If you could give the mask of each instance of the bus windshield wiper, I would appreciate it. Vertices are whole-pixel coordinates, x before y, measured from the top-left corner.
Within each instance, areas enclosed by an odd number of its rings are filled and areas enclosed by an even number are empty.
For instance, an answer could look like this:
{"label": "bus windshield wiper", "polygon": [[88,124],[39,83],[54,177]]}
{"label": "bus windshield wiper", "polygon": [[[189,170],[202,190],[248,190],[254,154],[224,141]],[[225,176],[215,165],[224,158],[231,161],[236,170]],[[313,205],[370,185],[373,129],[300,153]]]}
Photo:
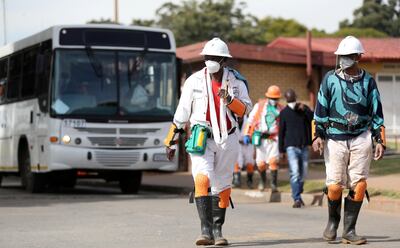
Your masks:
{"label": "bus windshield wiper", "polygon": [[97,77],[103,79],[103,70],[102,66],[100,62],[95,56],[93,52],[93,49],[88,45],[86,45],[85,48],[85,50],[89,59],[89,61]]}

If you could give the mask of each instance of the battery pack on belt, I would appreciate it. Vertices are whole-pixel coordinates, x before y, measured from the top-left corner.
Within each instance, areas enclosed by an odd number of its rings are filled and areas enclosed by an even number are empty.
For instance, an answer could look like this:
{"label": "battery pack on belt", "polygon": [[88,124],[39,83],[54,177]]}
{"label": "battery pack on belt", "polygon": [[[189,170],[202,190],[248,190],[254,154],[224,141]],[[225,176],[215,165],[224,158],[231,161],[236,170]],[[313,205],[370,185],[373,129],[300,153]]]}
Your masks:
{"label": "battery pack on belt", "polygon": [[358,129],[364,128],[366,125],[366,123],[359,123],[355,125],[349,125],[336,122],[329,122],[329,127],[332,127],[338,129],[342,131],[347,131],[352,132],[357,130]]}

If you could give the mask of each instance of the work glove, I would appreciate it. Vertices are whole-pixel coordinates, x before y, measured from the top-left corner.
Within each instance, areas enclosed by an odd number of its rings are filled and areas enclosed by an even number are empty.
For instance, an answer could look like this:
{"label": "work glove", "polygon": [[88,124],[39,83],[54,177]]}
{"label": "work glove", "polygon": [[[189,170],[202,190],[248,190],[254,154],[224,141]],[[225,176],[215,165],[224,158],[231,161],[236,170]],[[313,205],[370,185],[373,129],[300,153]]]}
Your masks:
{"label": "work glove", "polygon": [[250,144],[251,140],[250,141],[250,136],[249,135],[245,135],[243,139],[243,143],[246,145]]}

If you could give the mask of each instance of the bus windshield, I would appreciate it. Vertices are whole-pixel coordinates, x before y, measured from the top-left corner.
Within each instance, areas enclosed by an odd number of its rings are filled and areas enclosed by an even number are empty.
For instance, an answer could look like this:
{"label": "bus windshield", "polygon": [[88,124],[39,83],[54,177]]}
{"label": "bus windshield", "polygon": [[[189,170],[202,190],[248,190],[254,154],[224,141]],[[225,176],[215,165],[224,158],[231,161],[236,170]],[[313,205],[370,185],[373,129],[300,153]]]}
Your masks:
{"label": "bus windshield", "polygon": [[175,55],[168,53],[134,51],[96,50],[88,48],[85,49],[58,49],[55,53],[52,93],[51,113],[58,116],[79,118],[94,117],[109,119],[143,120],[156,121],[168,120],[172,117],[176,101],[176,84]]}

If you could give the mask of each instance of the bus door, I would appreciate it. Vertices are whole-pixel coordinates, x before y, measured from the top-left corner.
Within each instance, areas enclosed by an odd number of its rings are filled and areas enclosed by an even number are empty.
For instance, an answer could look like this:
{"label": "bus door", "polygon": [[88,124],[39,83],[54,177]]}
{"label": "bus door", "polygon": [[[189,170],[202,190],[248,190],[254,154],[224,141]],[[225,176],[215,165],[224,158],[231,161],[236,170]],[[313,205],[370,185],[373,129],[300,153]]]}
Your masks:
{"label": "bus door", "polygon": [[51,45],[51,41],[46,42],[42,43],[39,49],[39,53],[36,59],[37,60],[36,71],[36,88],[37,104],[35,104],[34,115],[34,124],[35,132],[37,139],[37,148],[38,163],[41,169],[48,165],[46,155],[46,142],[48,141],[49,119],[49,114],[48,107],[49,109],[48,96],[51,65],[52,52]]}

